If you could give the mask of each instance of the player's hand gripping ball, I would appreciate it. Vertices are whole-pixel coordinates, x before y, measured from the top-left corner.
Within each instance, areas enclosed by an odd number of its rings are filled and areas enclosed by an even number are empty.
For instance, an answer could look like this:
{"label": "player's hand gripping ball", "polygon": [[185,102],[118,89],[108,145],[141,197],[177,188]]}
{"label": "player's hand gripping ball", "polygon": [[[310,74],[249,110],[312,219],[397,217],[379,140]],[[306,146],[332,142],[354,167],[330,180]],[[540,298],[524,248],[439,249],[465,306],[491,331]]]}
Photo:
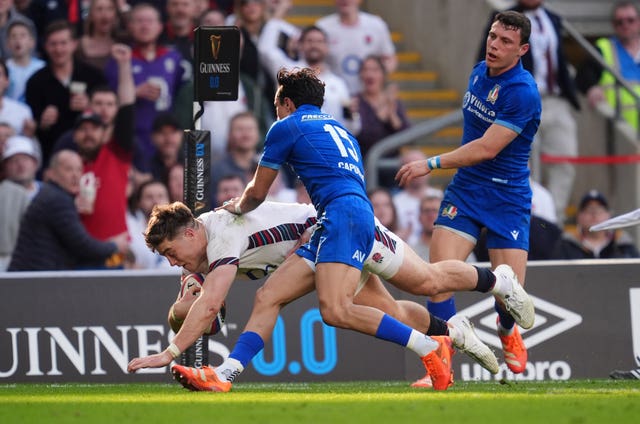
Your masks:
{"label": "player's hand gripping ball", "polygon": [[[195,297],[200,292],[204,281],[204,276],[199,273],[193,273],[182,277],[181,280],[180,296],[181,298],[190,291],[192,291]],[[226,315],[226,302],[223,302],[221,307],[216,317],[212,320],[211,324],[203,333],[207,335],[216,335],[221,329],[223,327]]]}

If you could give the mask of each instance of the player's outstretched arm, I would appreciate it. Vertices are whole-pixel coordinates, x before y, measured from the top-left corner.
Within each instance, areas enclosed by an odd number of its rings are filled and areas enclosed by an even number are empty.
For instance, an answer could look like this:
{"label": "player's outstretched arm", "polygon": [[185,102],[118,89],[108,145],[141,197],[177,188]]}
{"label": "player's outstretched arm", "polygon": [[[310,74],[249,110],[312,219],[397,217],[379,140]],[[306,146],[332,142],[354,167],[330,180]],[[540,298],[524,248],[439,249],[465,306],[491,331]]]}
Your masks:
{"label": "player's outstretched arm", "polygon": [[128,365],[127,372],[135,372],[139,369],[146,368],[156,368],[165,366],[178,357],[183,351],[194,343],[204,332],[219,311],[236,276],[237,265],[222,265],[217,267],[206,276],[202,289],[198,298],[191,307],[180,330],[168,348],[159,353],[139,358],[134,358]]}
{"label": "player's outstretched arm", "polygon": [[498,124],[492,124],[481,137],[476,139],[461,146],[450,152],[437,156],[431,157],[426,160],[413,161],[402,166],[395,177],[400,186],[404,186],[415,178],[429,174],[433,169],[452,169],[470,166],[495,158],[518,134],[514,130]]}

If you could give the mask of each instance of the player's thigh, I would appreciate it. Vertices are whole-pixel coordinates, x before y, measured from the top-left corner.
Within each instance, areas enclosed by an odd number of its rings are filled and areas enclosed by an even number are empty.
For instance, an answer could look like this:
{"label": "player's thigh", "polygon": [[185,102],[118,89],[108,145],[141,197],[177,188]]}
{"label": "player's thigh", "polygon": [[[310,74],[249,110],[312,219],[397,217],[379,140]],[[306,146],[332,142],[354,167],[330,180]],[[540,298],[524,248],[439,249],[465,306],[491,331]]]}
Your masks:
{"label": "player's thigh", "polygon": [[369,277],[364,285],[354,298],[354,304],[363,305],[374,307],[388,313],[392,313],[396,305],[396,301],[388,291],[379,277],[373,274],[369,274]]}
{"label": "player's thigh", "polygon": [[429,262],[434,263],[444,260],[455,259],[465,261],[469,255],[473,250],[476,243],[464,234],[447,227],[439,226],[434,229],[429,253]]}
{"label": "player's thigh", "polygon": [[415,294],[421,294],[424,292],[421,288],[424,284],[429,282],[433,277],[433,269],[428,262],[423,259],[409,246],[404,241],[404,247],[402,257],[402,261],[396,273],[392,276],[385,279],[392,285],[404,291]]}
{"label": "player's thigh", "polygon": [[316,263],[316,271],[315,280],[317,293],[321,308],[331,307],[335,307],[339,308],[349,303],[352,303],[352,299],[358,285],[361,273],[361,270],[350,265],[334,262]]}
{"label": "player's thigh", "polygon": [[489,256],[493,270],[494,268],[501,264],[506,264],[510,265],[516,274],[520,283],[524,285],[528,252],[526,250],[511,248],[509,249],[489,249]]}
{"label": "player's thigh", "polygon": [[268,278],[257,294],[257,300],[271,304],[286,304],[297,299],[314,290],[315,286],[314,281],[314,272],[305,259],[295,254],[288,257]]}

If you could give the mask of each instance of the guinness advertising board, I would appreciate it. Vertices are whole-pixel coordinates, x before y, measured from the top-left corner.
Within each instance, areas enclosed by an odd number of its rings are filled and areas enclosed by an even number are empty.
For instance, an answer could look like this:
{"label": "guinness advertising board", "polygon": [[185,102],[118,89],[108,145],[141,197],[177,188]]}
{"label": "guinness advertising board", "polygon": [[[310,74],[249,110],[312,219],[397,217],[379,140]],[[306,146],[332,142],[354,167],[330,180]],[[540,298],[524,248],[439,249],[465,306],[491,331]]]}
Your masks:
{"label": "guinness advertising board", "polygon": [[194,98],[195,102],[210,101],[230,101],[237,100],[238,96],[239,72],[240,42],[240,30],[234,26],[219,26],[213,27],[201,26],[195,29]]}

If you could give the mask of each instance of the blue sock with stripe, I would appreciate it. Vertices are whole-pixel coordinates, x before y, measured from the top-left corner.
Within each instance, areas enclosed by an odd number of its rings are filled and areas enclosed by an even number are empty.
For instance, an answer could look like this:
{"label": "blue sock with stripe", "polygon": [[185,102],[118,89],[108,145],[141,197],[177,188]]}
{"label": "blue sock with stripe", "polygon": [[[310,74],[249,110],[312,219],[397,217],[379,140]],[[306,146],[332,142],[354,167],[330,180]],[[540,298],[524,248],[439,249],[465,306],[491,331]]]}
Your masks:
{"label": "blue sock with stripe", "polygon": [[251,360],[264,348],[264,341],[256,332],[243,332],[239,337],[229,357],[237,360],[241,363],[243,367],[246,367]]}

